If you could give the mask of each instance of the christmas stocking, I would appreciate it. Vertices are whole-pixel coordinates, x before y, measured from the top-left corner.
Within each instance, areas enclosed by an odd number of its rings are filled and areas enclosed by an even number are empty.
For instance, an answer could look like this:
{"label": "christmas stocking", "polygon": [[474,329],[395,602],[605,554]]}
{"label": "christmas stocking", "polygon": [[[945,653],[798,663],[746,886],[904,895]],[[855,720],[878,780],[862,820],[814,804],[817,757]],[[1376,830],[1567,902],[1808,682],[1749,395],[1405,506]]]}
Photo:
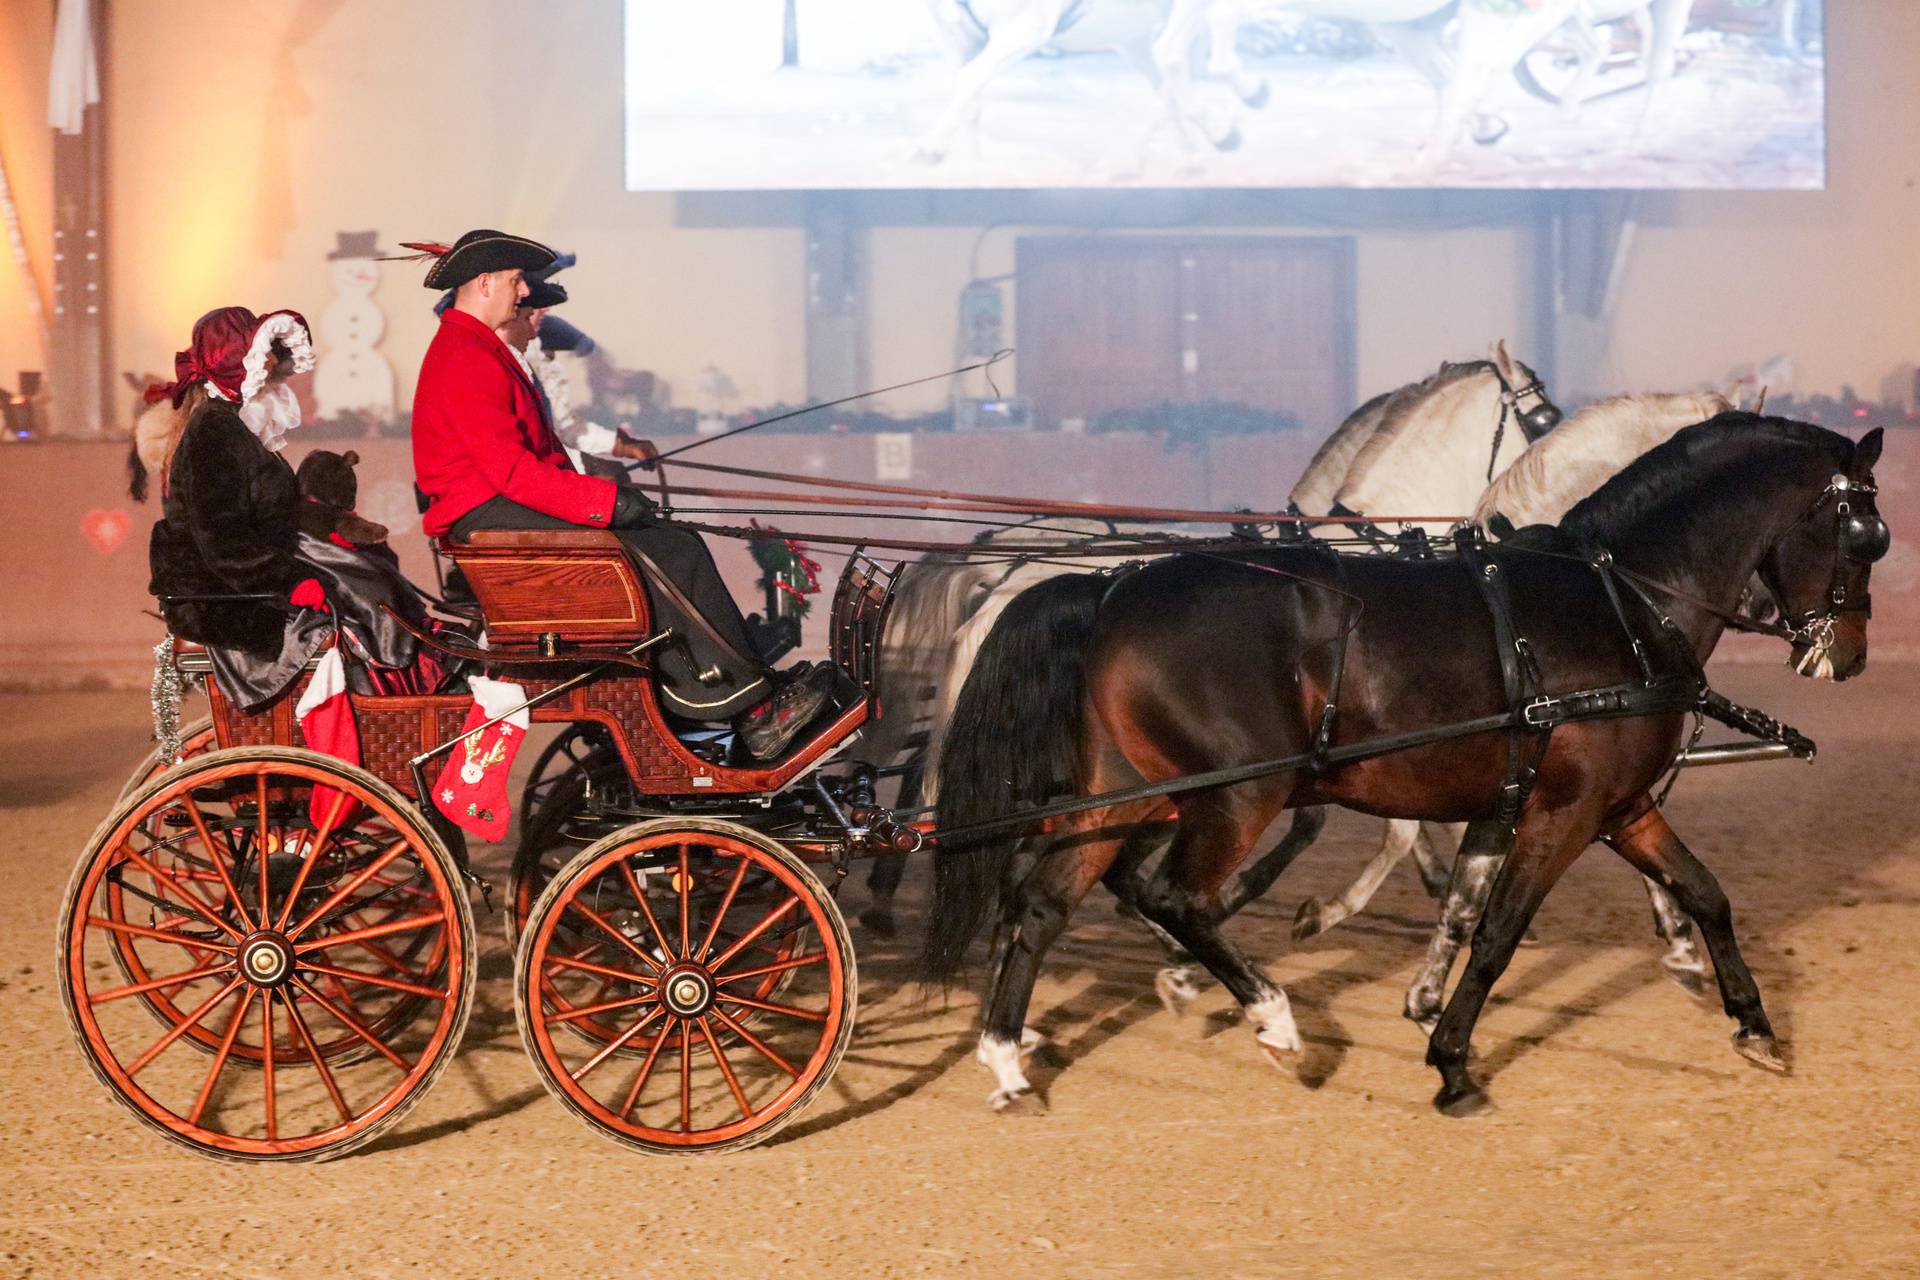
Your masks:
{"label": "christmas stocking", "polygon": [[513,759],[530,721],[524,688],[518,684],[473,676],[469,682],[475,701],[463,728],[469,732],[514,708],[520,708],[502,722],[464,739],[454,749],[433,788],[433,802],[450,821],[490,843],[505,838],[510,819],[507,783]]}
{"label": "christmas stocking", "polygon": [[[296,717],[305,746],[357,766],[362,762],[357,727],[348,691],[343,656],[337,646],[327,651],[296,705]],[[309,812],[316,829],[325,824],[332,813],[332,829],[341,830],[352,821],[355,804],[333,787],[315,785],[310,797]],[[332,812],[337,800],[344,800],[337,815]]]}

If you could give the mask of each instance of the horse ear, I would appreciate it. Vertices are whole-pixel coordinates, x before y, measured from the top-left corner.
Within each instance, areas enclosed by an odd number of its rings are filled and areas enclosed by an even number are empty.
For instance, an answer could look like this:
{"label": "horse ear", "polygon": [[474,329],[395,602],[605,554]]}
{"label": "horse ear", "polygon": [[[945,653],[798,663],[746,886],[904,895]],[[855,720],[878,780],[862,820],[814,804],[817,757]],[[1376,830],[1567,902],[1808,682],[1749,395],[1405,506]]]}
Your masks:
{"label": "horse ear", "polygon": [[1511,380],[1513,376],[1512,360],[1507,348],[1504,337],[1494,343],[1491,350],[1492,360],[1497,370],[1506,378]]}
{"label": "horse ear", "polygon": [[1764,414],[1767,395],[1769,388],[1767,385],[1762,385],[1759,389],[1757,400],[1753,411],[1756,416]]}
{"label": "horse ear", "polygon": [[345,464],[350,467],[356,466],[360,460],[359,456],[356,451],[350,449],[344,452],[342,456]]}
{"label": "horse ear", "polygon": [[1884,429],[1876,426],[1855,444],[1853,467],[1856,478],[1863,477],[1870,473],[1880,457],[1883,445]]}

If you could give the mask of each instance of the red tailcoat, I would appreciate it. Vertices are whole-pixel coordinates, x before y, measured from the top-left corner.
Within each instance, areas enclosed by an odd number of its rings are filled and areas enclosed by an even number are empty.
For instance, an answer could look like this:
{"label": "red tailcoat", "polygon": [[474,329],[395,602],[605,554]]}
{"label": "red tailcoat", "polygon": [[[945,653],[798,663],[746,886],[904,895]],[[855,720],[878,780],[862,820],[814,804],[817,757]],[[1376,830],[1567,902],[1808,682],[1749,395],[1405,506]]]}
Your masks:
{"label": "red tailcoat", "polygon": [[503,496],[533,510],[580,525],[606,527],[612,515],[616,487],[612,481],[575,472],[541,410],[538,394],[504,343],[478,319],[449,307],[424,359],[417,382],[412,418],[413,456],[417,482],[431,501],[422,523],[427,535],[441,536],[461,517],[495,496]]}

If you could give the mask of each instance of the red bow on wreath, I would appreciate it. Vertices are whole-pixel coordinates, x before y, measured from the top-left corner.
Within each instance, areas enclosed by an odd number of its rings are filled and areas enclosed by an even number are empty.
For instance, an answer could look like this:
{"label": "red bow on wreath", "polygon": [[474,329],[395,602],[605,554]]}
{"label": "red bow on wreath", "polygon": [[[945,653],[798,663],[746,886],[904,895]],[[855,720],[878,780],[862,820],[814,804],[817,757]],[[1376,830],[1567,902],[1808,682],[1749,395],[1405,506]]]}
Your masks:
{"label": "red bow on wreath", "polygon": [[763,589],[771,586],[793,598],[795,616],[804,617],[811,605],[804,597],[820,592],[818,577],[821,565],[805,555],[803,544],[772,526],[750,519],[750,524],[755,530],[769,536],[753,538],[749,549],[762,574],[757,584]]}

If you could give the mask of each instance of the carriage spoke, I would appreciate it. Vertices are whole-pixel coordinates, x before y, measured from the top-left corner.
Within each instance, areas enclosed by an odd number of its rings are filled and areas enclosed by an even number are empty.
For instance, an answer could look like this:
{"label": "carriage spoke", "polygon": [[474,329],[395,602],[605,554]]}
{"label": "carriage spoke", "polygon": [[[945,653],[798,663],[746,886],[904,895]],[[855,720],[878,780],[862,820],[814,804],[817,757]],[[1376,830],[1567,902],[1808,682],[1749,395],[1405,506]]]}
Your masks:
{"label": "carriage spoke", "polygon": [[567,906],[585,917],[601,930],[618,942],[628,951],[657,972],[662,966],[608,919],[575,898]]}
{"label": "carriage spoke", "polygon": [[687,843],[681,843],[678,847],[678,857],[676,886],[678,895],[679,915],[680,950],[677,954],[684,958],[690,954],[690,905],[691,883]]}
{"label": "carriage spoke", "polygon": [[404,1074],[411,1074],[414,1067],[377,1037],[362,1023],[295,974],[291,979],[292,984],[304,994],[357,1036],[371,1046]]}
{"label": "carriage spoke", "polygon": [[560,967],[588,972],[614,980],[629,982],[642,985],[657,985],[657,977],[630,972],[587,961],[578,957],[550,955],[545,958],[546,965]]}
{"label": "carriage spoke", "polygon": [[[237,942],[243,936],[223,919],[215,908],[144,857],[128,843],[122,846],[129,860],[139,867],[159,885],[172,889],[178,901],[202,916],[204,921],[211,924]],[[238,907],[237,897],[234,906]]]}
{"label": "carriage spoke", "polygon": [[643,887],[638,881],[628,860],[622,859],[619,865],[623,877],[660,946],[663,955],[670,956],[675,954],[662,928],[652,910]]}
{"label": "carriage spoke", "polygon": [[262,1001],[263,1031],[262,1035],[263,1107],[266,1139],[270,1142],[277,1139],[276,1060],[274,1040],[275,1032],[273,1017],[273,992],[268,988]]}
{"label": "carriage spoke", "polygon": [[604,1046],[590,1059],[576,1070],[570,1073],[571,1078],[577,1083],[604,1062],[656,1019],[664,1016],[664,1009],[656,1008],[640,1018],[617,1037]]}
{"label": "carriage spoke", "polygon": [[717,1005],[711,1011],[713,1016],[718,1018],[737,1035],[791,1078],[799,1078],[800,1071],[756,1036],[746,1027]]}
{"label": "carriage spoke", "polygon": [[190,1029],[199,1024],[214,1006],[243,984],[243,979],[235,977],[168,1030],[127,1068],[127,1074],[129,1078],[135,1075]]}
{"label": "carriage spoke", "polygon": [[256,775],[257,788],[256,801],[257,834],[256,839],[256,859],[258,870],[258,919],[263,922],[270,918],[270,849],[268,819],[268,773],[264,770]]}
{"label": "carriage spoke", "polygon": [[828,1011],[817,1011],[721,992],[716,998],[727,1003],[815,1023],[825,1023],[828,1019]]}
{"label": "carriage spoke", "polygon": [[[447,991],[424,985],[342,968],[337,968],[309,960],[302,960],[299,965],[300,969],[326,975],[338,981],[349,981],[398,991],[430,999],[445,1000],[450,995]],[[351,998],[342,986],[340,993],[343,999],[351,1004]]]}
{"label": "carriage spoke", "polygon": [[[569,1008],[566,1012],[550,1016],[548,1021],[552,1023],[565,1023],[609,1012],[655,1002],[657,998],[653,993],[638,996],[623,998]],[[554,993],[558,1004],[561,999]]]}
{"label": "carriage spoke", "polygon": [[199,1126],[208,1102],[232,1052],[232,1048],[255,996],[256,988],[248,987],[243,992],[190,1113],[187,1118],[190,1125]]}
{"label": "carriage spoke", "polygon": [[[316,835],[309,845],[276,921],[276,927],[284,932],[288,920],[314,866],[318,863],[333,832],[334,825],[346,801],[346,793],[336,789],[333,804]],[[263,899],[262,918],[267,915]]]}
{"label": "carriage spoke", "polygon": [[629,1119],[645,1083],[666,1040],[672,1029],[671,1025],[663,1025],[653,1040],[646,1055],[624,1100],[619,1114],[623,1121]]}
{"label": "carriage spoke", "polygon": [[823,962],[828,958],[826,952],[815,952],[752,968],[714,976],[716,986],[791,970]]}
{"label": "carriage spoke", "polygon": [[725,1080],[744,1119],[751,1119],[754,1113],[727,1058],[713,1034],[708,1019],[703,1015],[698,1021],[702,1032]]}
{"label": "carriage spoke", "polygon": [[300,1012],[291,996],[283,990],[276,993],[285,1003],[290,1018],[302,1043],[319,1074],[326,1090],[343,1122],[350,1124],[355,1117],[346,1103],[332,1071],[326,1062],[304,1017]]}
{"label": "carriage spoke", "polygon": [[737,867],[697,953],[693,958],[698,962],[707,955],[750,867],[749,861],[745,858],[739,858]]}
{"label": "carriage spoke", "polygon": [[231,970],[233,966],[232,960],[187,972],[163,977],[116,988],[88,997],[89,1003],[95,1006],[125,997],[159,991],[170,996],[182,987]]}
{"label": "carriage spoke", "polygon": [[296,939],[317,920],[326,916],[411,845],[411,839],[402,837],[387,848],[366,867],[357,873],[319,905],[311,911],[296,925],[285,931],[288,941]]}
{"label": "carriage spoke", "polygon": [[295,951],[301,955],[330,949],[341,945],[413,930],[444,922],[446,918],[446,911],[435,911],[407,917],[337,934],[324,935],[316,939],[296,944]]}
{"label": "carriage spoke", "polygon": [[679,1030],[679,1124],[681,1133],[689,1132],[691,1127],[691,1036],[689,1024],[682,1020]]}
{"label": "carriage spoke", "polygon": [[800,905],[800,898],[790,895],[787,900],[771,911],[749,931],[738,939],[723,953],[709,964],[709,970],[720,970],[737,954],[744,949],[763,933]]}
{"label": "carriage spoke", "polygon": [[236,916],[250,929],[256,924],[246,912],[237,888],[219,852],[203,815],[189,793],[181,795],[181,803],[207,852],[208,859],[223,886]]}
{"label": "carriage spoke", "polygon": [[182,934],[175,931],[157,929],[102,917],[89,915],[87,919],[88,926],[139,937],[144,937],[166,942],[190,949],[200,949],[231,955],[236,951],[236,947],[200,937]]}

